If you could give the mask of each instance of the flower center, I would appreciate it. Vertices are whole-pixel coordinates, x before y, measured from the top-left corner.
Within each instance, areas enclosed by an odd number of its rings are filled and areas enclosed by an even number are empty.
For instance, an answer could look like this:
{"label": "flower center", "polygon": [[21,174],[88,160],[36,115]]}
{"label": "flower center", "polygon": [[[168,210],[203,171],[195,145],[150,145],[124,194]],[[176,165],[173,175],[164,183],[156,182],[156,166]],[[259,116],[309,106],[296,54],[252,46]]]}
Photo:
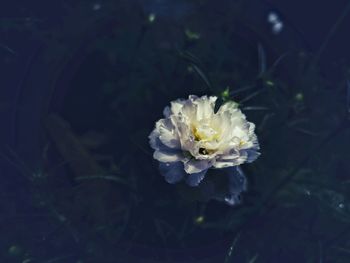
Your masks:
{"label": "flower center", "polygon": [[195,138],[196,141],[211,141],[217,139],[218,139],[219,135],[218,131],[217,131],[207,124],[201,124],[203,125],[194,126],[193,129],[193,134]]}

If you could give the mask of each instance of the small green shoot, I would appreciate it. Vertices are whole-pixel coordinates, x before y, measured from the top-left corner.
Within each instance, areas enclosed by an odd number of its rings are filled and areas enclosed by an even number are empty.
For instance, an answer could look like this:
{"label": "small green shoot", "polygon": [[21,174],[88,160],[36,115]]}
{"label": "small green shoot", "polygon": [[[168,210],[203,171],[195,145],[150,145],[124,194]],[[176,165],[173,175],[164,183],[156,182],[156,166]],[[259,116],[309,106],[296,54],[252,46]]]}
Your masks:
{"label": "small green shoot", "polygon": [[185,34],[188,40],[192,41],[200,39],[201,36],[200,33],[196,32],[193,31],[187,28],[186,30],[185,28]]}

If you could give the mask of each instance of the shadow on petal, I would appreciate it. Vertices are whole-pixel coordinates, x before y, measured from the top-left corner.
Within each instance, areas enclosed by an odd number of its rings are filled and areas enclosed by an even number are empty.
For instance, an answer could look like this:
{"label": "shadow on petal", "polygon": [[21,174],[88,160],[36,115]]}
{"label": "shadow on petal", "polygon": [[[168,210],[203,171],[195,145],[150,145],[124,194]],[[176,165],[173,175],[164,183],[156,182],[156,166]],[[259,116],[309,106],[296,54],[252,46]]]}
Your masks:
{"label": "shadow on petal", "polygon": [[245,176],[239,166],[221,169],[209,169],[199,173],[189,174],[185,173],[186,179],[186,184],[179,184],[177,188],[182,197],[189,201],[194,201],[207,202],[211,200],[215,200],[226,203],[231,206],[234,206],[241,203],[241,195],[247,188],[247,181]]}
{"label": "shadow on petal", "polygon": [[256,160],[260,155],[259,151],[258,153],[257,150],[253,149],[255,150],[247,150],[247,162],[250,163]]}
{"label": "shadow on petal", "polygon": [[235,166],[227,169],[227,173],[229,180],[229,193],[225,196],[224,201],[228,204],[232,206],[240,203],[241,201],[241,194],[242,192],[247,190],[247,181],[245,176],[242,170],[239,166]]}
{"label": "shadow on petal", "polygon": [[218,201],[224,202],[229,205],[233,206],[241,203],[241,193],[247,190],[247,181],[245,176],[243,172],[239,166],[234,167],[225,168],[219,169],[209,169],[206,176],[205,180],[198,186],[201,192],[202,200],[207,200],[214,199]]}
{"label": "shadow on petal", "polygon": [[179,182],[185,175],[184,167],[182,162],[165,163],[161,162],[159,165],[159,169],[161,174],[165,177],[165,180],[169,183],[173,184]]}
{"label": "shadow on petal", "polygon": [[196,173],[188,174],[188,176],[186,180],[186,183],[189,185],[195,187],[193,186],[198,186],[199,184],[204,178],[207,171],[208,170],[204,170],[198,173]]}

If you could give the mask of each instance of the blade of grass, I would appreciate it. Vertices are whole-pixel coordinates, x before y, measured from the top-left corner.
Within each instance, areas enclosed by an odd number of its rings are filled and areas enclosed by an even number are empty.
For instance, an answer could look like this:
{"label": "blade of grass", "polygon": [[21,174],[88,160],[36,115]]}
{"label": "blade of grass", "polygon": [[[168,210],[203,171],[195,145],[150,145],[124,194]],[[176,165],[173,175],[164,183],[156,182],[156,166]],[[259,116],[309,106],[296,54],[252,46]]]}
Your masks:
{"label": "blade of grass", "polygon": [[263,75],[266,71],[266,54],[264,49],[261,44],[260,42],[258,45],[258,55],[259,71],[258,78],[262,77]]}
{"label": "blade of grass", "polygon": [[231,258],[234,248],[235,248],[238,241],[241,235],[241,234],[239,231],[238,233],[234,239],[229,249],[225,259],[224,263],[229,263],[229,261]]}
{"label": "blade of grass", "polygon": [[259,90],[255,92],[254,92],[247,96],[238,103],[241,104],[242,104],[250,100],[259,95],[266,90]]}
{"label": "blade of grass", "polygon": [[264,111],[269,110],[269,108],[261,106],[248,106],[241,109],[244,111]]}
{"label": "blade of grass", "polygon": [[347,97],[346,104],[348,115],[348,119],[350,119],[350,82],[348,79],[347,84]]}
{"label": "blade of grass", "polygon": [[344,9],[343,8],[342,12],[334,24],[331,28],[329,32],[326,36],[319,49],[315,57],[315,62],[319,61],[319,59],[322,54],[326,48],[329,42],[336,32],[348,14],[350,10],[350,2],[348,2]]}
{"label": "blade of grass", "polygon": [[270,193],[265,196],[266,197],[262,199],[262,204],[266,204],[270,201],[279,193],[281,189],[293,179],[302,167],[309,162],[310,159],[315,156],[314,153],[319,151],[322,147],[334,138],[336,138],[339,133],[345,128],[349,128],[348,122],[343,122],[336,128],[331,132],[318,144],[313,147],[311,147],[310,151],[295,167],[292,171],[283,178],[280,181],[270,192]]}
{"label": "blade of grass", "polygon": [[207,76],[207,74],[205,74],[202,68],[202,64],[200,60],[195,56],[189,52],[187,51],[181,52],[183,51],[178,51],[180,57],[190,64],[191,65],[193,69],[204,83],[207,87],[209,90],[213,90],[213,86],[212,86],[211,82]]}
{"label": "blade of grass", "polygon": [[249,263],[255,263],[258,258],[258,254],[257,254],[251,258],[248,262]]}
{"label": "blade of grass", "polygon": [[203,72],[201,68],[200,68],[196,65],[192,64],[192,66],[193,68],[200,78],[205,84],[209,90],[212,90],[212,86],[211,83],[204,72]]}
{"label": "blade of grass", "polygon": [[245,87],[244,87],[231,91],[230,92],[230,96],[246,91],[251,89],[255,88],[255,85],[250,85]]}
{"label": "blade of grass", "polygon": [[14,50],[3,44],[0,44],[0,47],[7,51],[13,55],[17,55],[17,51],[16,53]]}
{"label": "blade of grass", "polygon": [[304,134],[307,135],[311,136],[316,137],[321,135],[322,134],[311,131],[308,130],[303,128],[295,127],[293,125],[292,129],[296,131]]}
{"label": "blade of grass", "polygon": [[178,50],[179,56],[188,62],[191,63],[195,64],[200,65],[202,64],[200,60],[194,55],[191,53],[187,51],[182,51]]}
{"label": "blade of grass", "polygon": [[120,184],[127,186],[132,189],[132,187],[129,182],[119,177],[112,175],[88,175],[84,176],[79,176],[75,177],[75,180],[79,181],[90,180],[105,180],[110,181],[115,183]]}
{"label": "blade of grass", "polygon": [[289,52],[287,52],[283,54],[277,58],[271,67],[270,71],[271,71],[277,67],[283,59],[287,56]]}

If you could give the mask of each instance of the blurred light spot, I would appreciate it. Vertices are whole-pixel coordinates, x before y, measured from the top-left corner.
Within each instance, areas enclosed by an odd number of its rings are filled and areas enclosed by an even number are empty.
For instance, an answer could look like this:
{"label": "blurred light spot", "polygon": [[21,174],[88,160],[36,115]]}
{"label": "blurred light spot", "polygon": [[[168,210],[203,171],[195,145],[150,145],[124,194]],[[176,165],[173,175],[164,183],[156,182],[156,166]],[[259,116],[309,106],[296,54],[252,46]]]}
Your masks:
{"label": "blurred light spot", "polygon": [[283,23],[282,22],[278,22],[274,24],[272,28],[272,30],[274,34],[278,34],[282,31],[283,27]]}
{"label": "blurred light spot", "polygon": [[268,15],[268,22],[273,23],[275,23],[279,21],[279,19],[276,13],[272,12],[271,11]]}
{"label": "blurred light spot", "polygon": [[346,206],[342,203],[341,203],[337,206],[341,209],[342,209]]}
{"label": "blurred light spot", "polygon": [[203,216],[199,216],[195,219],[195,223],[198,224],[202,224],[204,221],[204,217]]}
{"label": "blurred light spot", "polygon": [[309,196],[311,195],[311,194],[310,190],[306,189],[305,190],[305,194]]}
{"label": "blurred light spot", "polygon": [[274,12],[270,12],[267,17],[267,20],[270,25],[271,25],[272,33],[277,34],[279,34],[282,30],[284,26],[284,25],[279,16]]}
{"label": "blurred light spot", "polygon": [[187,69],[187,70],[189,73],[193,73],[193,71],[194,71],[192,66],[188,66]]}
{"label": "blurred light spot", "polygon": [[12,256],[16,257],[21,255],[22,253],[22,249],[19,247],[15,245],[12,246],[8,249],[8,253]]}
{"label": "blurred light spot", "polygon": [[95,3],[92,8],[94,11],[97,11],[101,9],[101,4],[97,3]]}
{"label": "blurred light spot", "polygon": [[267,86],[272,86],[270,87],[274,86],[274,82],[270,80],[267,80],[266,83]]}
{"label": "blurred light spot", "polygon": [[303,101],[304,97],[304,95],[300,92],[301,93],[297,93],[295,96],[295,100],[299,102]]}
{"label": "blurred light spot", "polygon": [[150,13],[148,17],[148,19],[149,23],[153,23],[155,21],[156,17],[157,16],[153,13]]}

